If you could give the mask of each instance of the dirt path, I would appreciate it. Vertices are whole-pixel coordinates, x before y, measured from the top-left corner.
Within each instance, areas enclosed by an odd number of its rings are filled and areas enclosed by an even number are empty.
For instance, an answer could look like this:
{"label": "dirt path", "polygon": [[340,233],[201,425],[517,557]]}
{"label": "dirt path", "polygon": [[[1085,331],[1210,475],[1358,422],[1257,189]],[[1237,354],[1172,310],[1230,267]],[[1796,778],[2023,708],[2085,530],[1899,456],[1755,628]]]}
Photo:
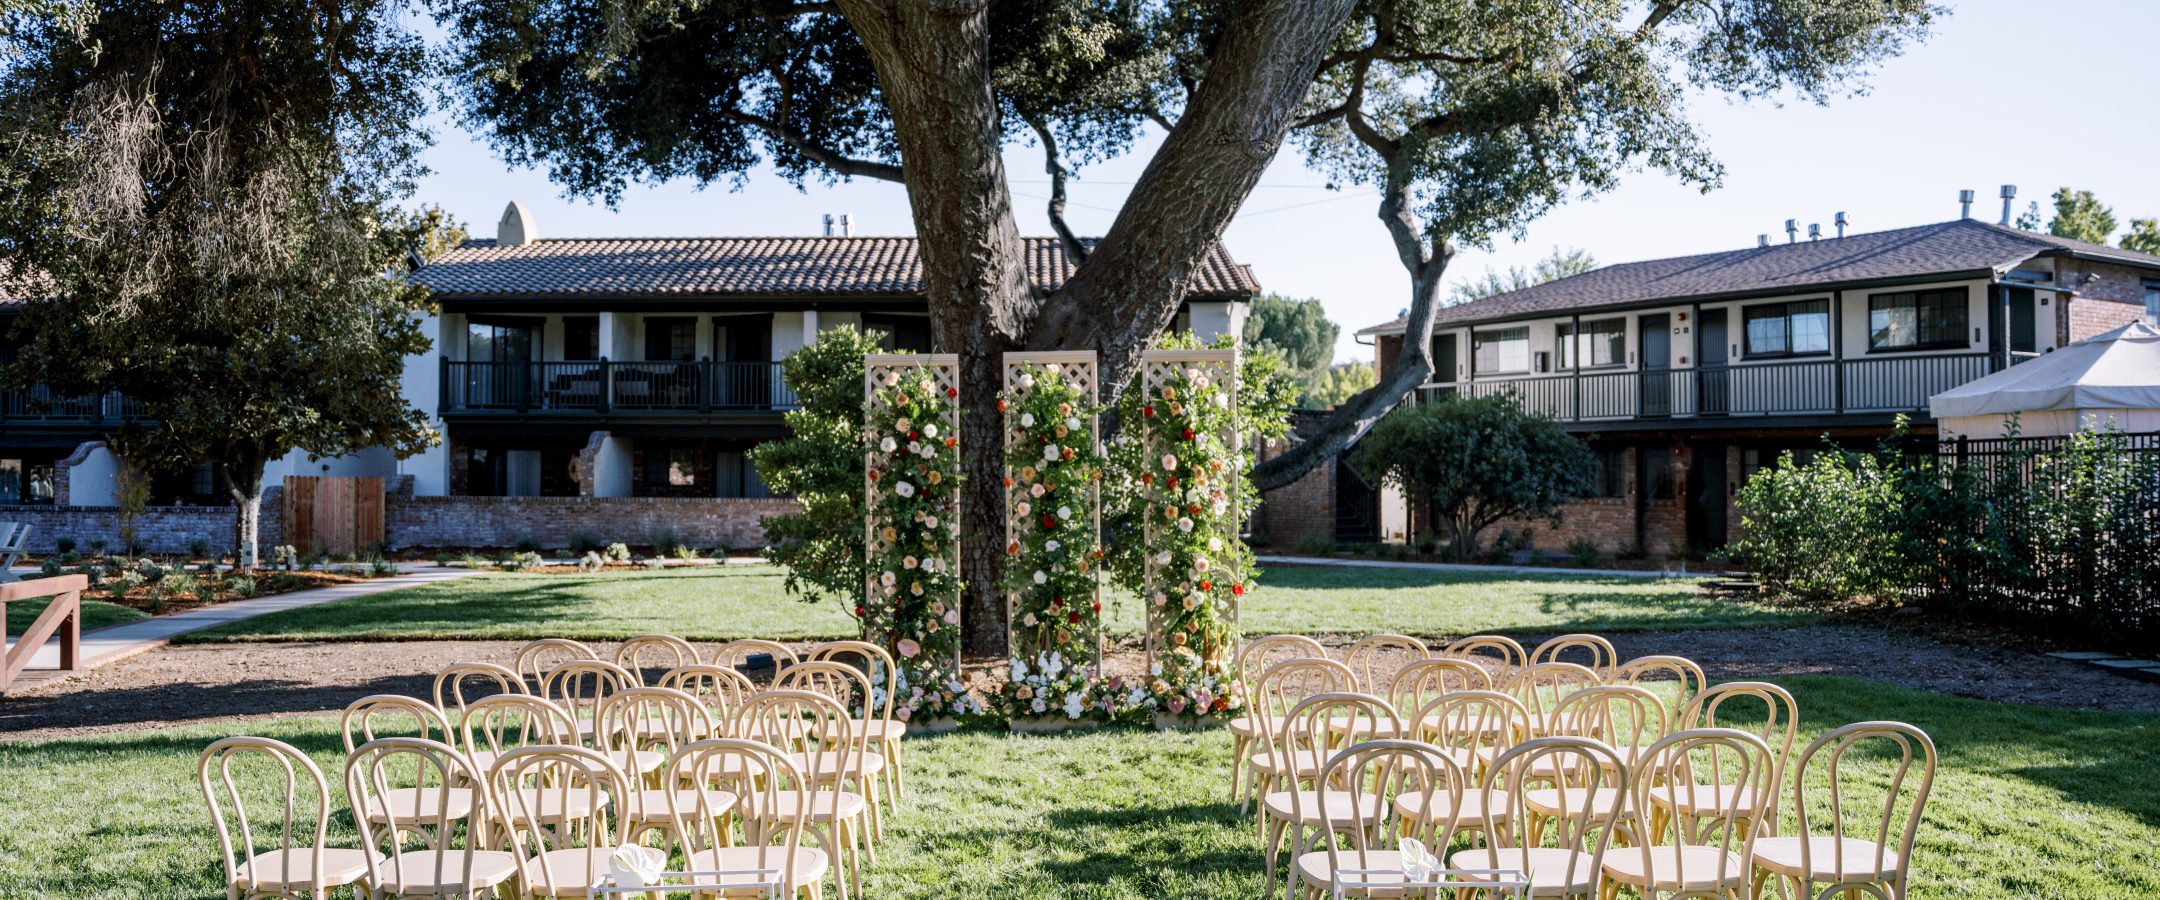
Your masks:
{"label": "dirt path", "polygon": [[[0,701],[0,741],[72,736],[213,720],[230,720],[337,711],[354,699],[379,692],[429,696],[433,672],[452,661],[477,660],[508,663],[521,641],[425,641],[421,642],[216,644],[172,646]],[[2076,708],[2160,712],[2160,686],[2028,653],[1978,646],[1964,646],[1862,626],[1827,625],[1791,628],[1656,632],[1610,635],[1623,659],[1655,653],[1683,654],[1701,663],[1714,681],[1802,674],[1833,674],[1872,678],[1911,688],[1989,700]],[[1110,661],[1109,670],[1138,672],[1138,650],[1120,648]],[[1517,635],[1528,645],[1546,635]]]}

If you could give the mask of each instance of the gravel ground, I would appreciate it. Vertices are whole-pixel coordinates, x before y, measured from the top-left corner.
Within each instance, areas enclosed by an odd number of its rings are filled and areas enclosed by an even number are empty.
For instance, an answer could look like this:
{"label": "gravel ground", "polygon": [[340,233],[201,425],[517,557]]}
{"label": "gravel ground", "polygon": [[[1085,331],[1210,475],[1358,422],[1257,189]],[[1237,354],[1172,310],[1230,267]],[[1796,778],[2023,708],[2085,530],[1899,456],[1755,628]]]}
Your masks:
{"label": "gravel ground", "polygon": [[[429,696],[433,672],[449,663],[473,659],[508,664],[521,641],[420,641],[376,643],[293,643],[184,645],[169,647],[0,700],[0,741],[96,734],[210,720],[232,720],[336,711],[358,697],[382,692]],[[1835,674],[1877,679],[1910,688],[1997,701],[2074,708],[2160,712],[2160,686],[2017,650],[1960,644],[1868,626],[1825,625],[1758,629],[1630,633],[1610,635],[1623,659],[1656,653],[1685,655],[1701,663],[1714,681],[1802,674]],[[1135,674],[1142,668],[1139,650],[1128,646],[1113,650],[1107,669]],[[1529,647],[1545,635],[1516,635]],[[602,653],[612,652],[612,645],[595,644]],[[1323,639],[1337,647],[1346,639]]]}

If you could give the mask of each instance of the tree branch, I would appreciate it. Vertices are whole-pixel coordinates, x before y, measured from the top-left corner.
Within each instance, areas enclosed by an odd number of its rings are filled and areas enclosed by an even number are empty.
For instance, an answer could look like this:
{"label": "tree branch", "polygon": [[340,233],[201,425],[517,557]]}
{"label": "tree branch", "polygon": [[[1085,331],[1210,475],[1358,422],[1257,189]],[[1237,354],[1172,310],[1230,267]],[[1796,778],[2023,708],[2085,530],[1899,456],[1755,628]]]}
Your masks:
{"label": "tree branch", "polygon": [[773,120],[736,109],[725,109],[718,112],[723,118],[754,127],[789,146],[813,162],[844,175],[904,183],[902,168],[897,165],[849,157],[818,144],[804,135]]}
{"label": "tree branch", "polygon": [[1088,248],[1077,238],[1064,217],[1067,199],[1066,181],[1067,173],[1061,162],[1054,136],[1046,123],[1037,119],[1030,119],[1026,122],[1035,132],[1043,147],[1045,155],[1045,170],[1051,179],[1050,197],[1046,204],[1046,212],[1053,228],[1063,244],[1068,257],[1076,267],[1085,262],[1088,256]]}

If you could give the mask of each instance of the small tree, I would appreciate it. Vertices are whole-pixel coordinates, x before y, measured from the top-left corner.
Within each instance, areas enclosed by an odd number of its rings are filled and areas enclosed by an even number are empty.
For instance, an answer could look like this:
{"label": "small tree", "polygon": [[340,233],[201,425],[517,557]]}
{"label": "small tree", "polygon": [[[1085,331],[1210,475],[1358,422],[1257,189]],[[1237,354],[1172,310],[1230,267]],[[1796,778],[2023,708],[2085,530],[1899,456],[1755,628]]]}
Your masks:
{"label": "small tree", "polygon": [[[1339,326],[1328,318],[1320,300],[1311,298],[1294,298],[1268,293],[1254,297],[1251,302],[1242,335],[1244,345],[1253,348],[1267,348],[1281,355],[1288,373],[1298,379],[1307,396],[1320,387],[1332,363]],[[1301,398],[1301,405],[1309,405]]]}
{"label": "small tree", "polygon": [[760,477],[775,492],[793,495],[801,511],[763,518],[767,542],[766,558],[787,568],[785,589],[809,602],[826,596],[858,600],[864,588],[864,460],[862,448],[864,354],[880,351],[875,339],[849,327],[824,331],[814,343],[788,356],[782,365],[785,380],[795,391],[802,407],[783,414],[792,436],[760,445],[750,453]]}
{"label": "small tree", "polygon": [[1357,447],[1353,459],[1360,469],[1430,505],[1449,539],[1450,552],[1457,558],[1473,557],[1481,547],[1480,534],[1494,523],[1511,518],[1559,519],[1561,506],[1588,493],[1591,486],[1594,460],[1586,445],[1549,418],[1526,413],[1515,396],[1504,394],[1472,399],[1459,399],[1396,408]]}

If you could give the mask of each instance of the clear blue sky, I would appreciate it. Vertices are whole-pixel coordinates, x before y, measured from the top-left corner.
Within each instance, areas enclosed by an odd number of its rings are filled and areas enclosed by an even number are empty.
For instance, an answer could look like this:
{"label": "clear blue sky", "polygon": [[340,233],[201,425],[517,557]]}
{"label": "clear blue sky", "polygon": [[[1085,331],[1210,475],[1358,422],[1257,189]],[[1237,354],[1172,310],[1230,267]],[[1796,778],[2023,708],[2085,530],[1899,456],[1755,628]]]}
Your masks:
{"label": "clear blue sky", "polygon": [[[1999,185],[2019,185],[2018,210],[2065,184],[2094,191],[2123,220],[2160,215],[2160,114],[2151,107],[2153,38],[2160,33],[2160,2],[2095,0],[1959,2],[1931,39],[1877,72],[1868,95],[1816,105],[1735,104],[1715,95],[1696,98],[1693,117],[1728,171],[1723,187],[1705,195],[1652,171],[1634,174],[1616,192],[1565,206],[1533,225],[1520,243],[1502,235],[1491,251],[1467,250],[1453,266],[1451,280],[1534,261],[1555,246],[1582,247],[1608,263],[1752,246],[1758,232],[1781,241],[1784,218],[1830,226],[1834,212],[1845,210],[1859,232],[1953,219],[1959,188],[1977,191],[1976,217],[1997,218]],[[541,171],[509,169],[478,137],[443,122],[417,202],[440,204],[487,236],[506,201],[523,200],[545,237],[817,234],[824,212],[853,214],[859,234],[909,234],[913,231],[901,185],[864,181],[800,191],[767,172],[740,191],[676,182],[632,188],[616,210],[563,194]],[[1344,331],[1336,359],[1370,358],[1371,348],[1352,344],[1350,331],[1391,318],[1406,304],[1407,282],[1367,193],[1329,191],[1287,146],[1227,232],[1225,242],[1269,290],[1319,298]],[[1072,189],[1071,224],[1084,235],[1106,229],[1152,144],[1133,155],[1086,170]],[[1039,153],[1023,146],[1007,154],[1023,233],[1050,234],[1040,199],[1046,192]]]}

